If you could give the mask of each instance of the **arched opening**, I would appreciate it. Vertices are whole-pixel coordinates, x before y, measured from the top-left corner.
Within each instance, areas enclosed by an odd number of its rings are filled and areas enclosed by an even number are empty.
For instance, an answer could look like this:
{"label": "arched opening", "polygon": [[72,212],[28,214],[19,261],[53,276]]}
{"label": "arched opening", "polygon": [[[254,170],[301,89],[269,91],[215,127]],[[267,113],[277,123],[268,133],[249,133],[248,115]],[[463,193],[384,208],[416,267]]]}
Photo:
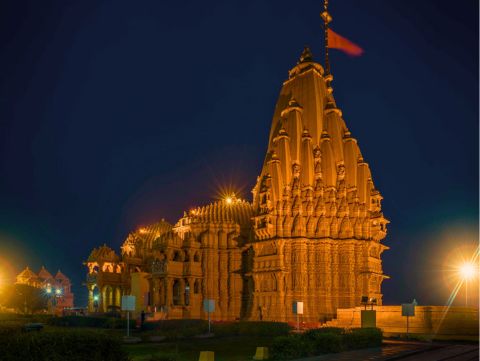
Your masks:
{"label": "arched opening", "polygon": [[176,305],[180,305],[181,299],[181,287],[180,282],[179,280],[175,280],[173,283],[172,291],[173,295],[172,296],[173,304]]}
{"label": "arched opening", "polygon": [[200,292],[200,282],[197,278],[194,283],[194,294],[199,294]]}
{"label": "arched opening", "polygon": [[194,258],[194,262],[200,262],[200,255],[198,251],[196,253],[195,251]]}
{"label": "arched opening", "polygon": [[177,262],[181,262],[182,260],[181,252],[179,251],[174,251],[173,254],[172,260]]}
{"label": "arched opening", "polygon": [[190,286],[188,280],[185,280],[185,286],[184,299],[184,303],[187,307],[189,305],[190,295]]}

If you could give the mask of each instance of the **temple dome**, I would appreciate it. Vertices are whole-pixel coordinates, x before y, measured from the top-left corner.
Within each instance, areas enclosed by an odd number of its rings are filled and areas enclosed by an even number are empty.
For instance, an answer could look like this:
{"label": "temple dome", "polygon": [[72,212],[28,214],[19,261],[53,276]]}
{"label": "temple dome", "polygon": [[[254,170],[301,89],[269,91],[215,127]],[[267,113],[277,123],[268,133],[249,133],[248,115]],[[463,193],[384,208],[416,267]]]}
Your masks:
{"label": "temple dome", "polygon": [[101,262],[101,261],[118,262],[120,258],[116,254],[114,250],[104,244],[104,245],[98,248],[94,248],[88,258],[88,261],[94,261]]}
{"label": "temple dome", "polygon": [[251,227],[251,218],[253,215],[253,211],[252,204],[239,198],[233,196],[217,201],[205,206],[195,208],[186,213],[186,218],[188,218],[191,223],[209,223],[232,222],[237,223],[242,228]]}
{"label": "temple dome", "polygon": [[170,232],[173,226],[168,222],[162,219],[158,222],[145,226],[143,226],[130,234],[135,238],[140,239],[148,244],[152,242],[164,234]]}

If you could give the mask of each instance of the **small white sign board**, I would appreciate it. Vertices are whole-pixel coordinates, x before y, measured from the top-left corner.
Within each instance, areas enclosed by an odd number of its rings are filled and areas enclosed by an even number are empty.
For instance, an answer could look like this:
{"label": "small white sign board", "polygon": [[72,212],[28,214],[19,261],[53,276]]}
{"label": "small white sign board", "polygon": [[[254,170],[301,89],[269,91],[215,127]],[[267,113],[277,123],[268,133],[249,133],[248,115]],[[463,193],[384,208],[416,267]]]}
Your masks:
{"label": "small white sign board", "polygon": [[409,303],[407,304],[402,304],[402,316],[415,316],[415,303]]}
{"label": "small white sign board", "polygon": [[203,302],[203,307],[205,312],[211,313],[215,311],[215,300],[211,299],[204,299]]}
{"label": "small white sign board", "polygon": [[303,302],[298,301],[294,301],[296,302],[293,302],[293,313],[298,315],[302,315],[303,313]]}
{"label": "small white sign board", "polygon": [[135,306],[136,300],[135,296],[128,295],[124,295],[121,299],[121,309],[124,311],[135,311]]}

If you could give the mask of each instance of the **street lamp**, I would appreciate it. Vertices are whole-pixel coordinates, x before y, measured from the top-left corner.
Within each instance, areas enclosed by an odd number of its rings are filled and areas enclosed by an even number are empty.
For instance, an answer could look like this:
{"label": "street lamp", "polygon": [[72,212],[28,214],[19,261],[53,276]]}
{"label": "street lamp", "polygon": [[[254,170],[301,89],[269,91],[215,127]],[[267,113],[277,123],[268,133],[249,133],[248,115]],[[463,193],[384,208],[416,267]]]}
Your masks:
{"label": "street lamp", "polygon": [[98,307],[99,295],[94,295],[93,298],[93,304],[96,314],[98,311]]}
{"label": "street lamp", "polygon": [[474,263],[470,262],[464,262],[459,268],[459,273],[461,278],[465,283],[465,305],[467,308],[468,304],[468,281],[472,279],[476,276],[477,272],[476,268]]}

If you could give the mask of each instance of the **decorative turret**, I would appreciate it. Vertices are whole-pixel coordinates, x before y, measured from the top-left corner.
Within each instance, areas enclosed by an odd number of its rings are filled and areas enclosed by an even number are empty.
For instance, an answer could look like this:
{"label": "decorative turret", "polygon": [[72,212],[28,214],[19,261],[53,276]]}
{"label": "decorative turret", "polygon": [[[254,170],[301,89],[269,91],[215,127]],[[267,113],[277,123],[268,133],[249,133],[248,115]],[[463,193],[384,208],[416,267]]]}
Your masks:
{"label": "decorative turret", "polygon": [[16,283],[19,284],[34,284],[38,282],[38,276],[27,266],[25,269],[16,276]]}
{"label": "decorative turret", "polygon": [[43,281],[50,280],[54,279],[53,278],[53,277],[49,271],[43,266],[42,266],[38,274],[38,278]]}

